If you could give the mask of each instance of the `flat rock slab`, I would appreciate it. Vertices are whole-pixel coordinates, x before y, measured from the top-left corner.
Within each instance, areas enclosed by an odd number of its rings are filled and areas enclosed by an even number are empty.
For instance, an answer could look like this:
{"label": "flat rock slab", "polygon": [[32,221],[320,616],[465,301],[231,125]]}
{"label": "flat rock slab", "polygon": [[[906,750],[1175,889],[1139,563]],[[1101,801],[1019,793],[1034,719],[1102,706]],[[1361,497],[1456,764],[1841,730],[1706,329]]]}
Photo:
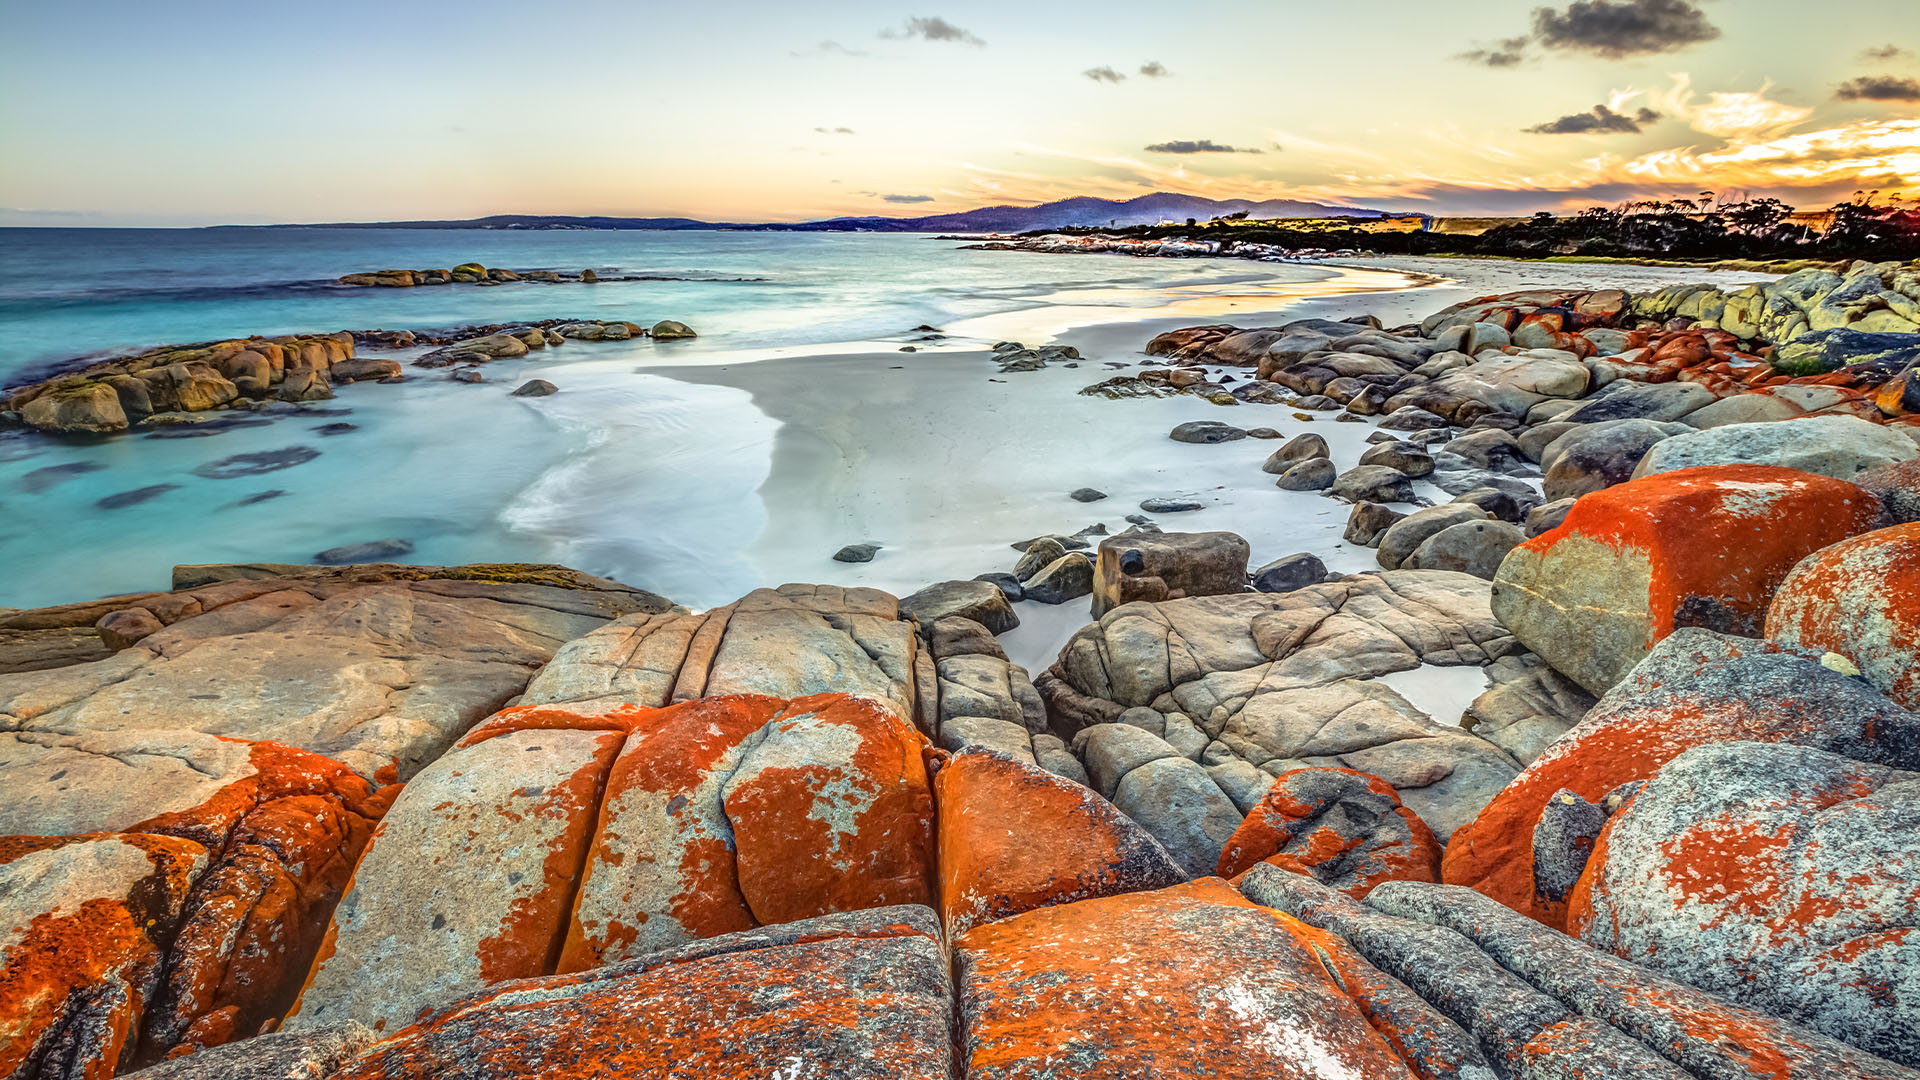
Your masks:
{"label": "flat rock slab", "polygon": [[[657,596],[555,567],[499,566],[450,568],[369,566],[340,568],[284,567],[185,568],[192,585],[180,591],[132,598],[101,613],[94,604],[51,610],[41,621],[71,621],[137,609],[153,616],[159,627],[106,659],[0,676],[0,730],[71,735],[182,729],[251,740],[273,740],[332,757],[367,775],[411,776],[474,723],[519,693],[562,644],[630,611],[667,611],[669,603]],[[32,621],[29,611],[8,621]]]}

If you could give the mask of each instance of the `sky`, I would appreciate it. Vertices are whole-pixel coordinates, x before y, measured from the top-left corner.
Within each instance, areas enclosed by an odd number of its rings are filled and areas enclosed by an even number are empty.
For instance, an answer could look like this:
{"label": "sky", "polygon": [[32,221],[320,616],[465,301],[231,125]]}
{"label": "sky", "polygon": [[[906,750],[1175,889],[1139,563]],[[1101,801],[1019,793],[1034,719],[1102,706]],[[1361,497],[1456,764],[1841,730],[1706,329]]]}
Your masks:
{"label": "sky", "polygon": [[463,218],[498,213],[682,216],[725,221],[787,221],[853,214],[920,215],[1089,194],[1114,199],[1167,190],[1218,198],[1287,198],[1440,214],[1514,214],[1716,190],[1823,207],[1863,189],[1920,196],[1920,0],[1860,0],[1813,6],[1791,0],[1576,0],[1572,3],[1406,0],[1107,0],[1103,3],[729,0],[326,0],[167,0],[0,0],[0,225],[163,225]]}

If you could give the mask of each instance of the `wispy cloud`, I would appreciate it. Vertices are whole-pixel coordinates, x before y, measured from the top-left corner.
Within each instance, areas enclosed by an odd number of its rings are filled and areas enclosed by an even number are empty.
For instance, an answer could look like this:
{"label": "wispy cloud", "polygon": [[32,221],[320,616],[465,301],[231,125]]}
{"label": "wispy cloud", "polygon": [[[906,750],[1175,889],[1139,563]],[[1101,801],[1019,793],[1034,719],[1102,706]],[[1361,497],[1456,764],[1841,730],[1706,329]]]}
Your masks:
{"label": "wispy cloud", "polygon": [[1534,134],[1638,134],[1647,126],[1662,119],[1662,113],[1643,107],[1630,114],[1617,111],[1602,103],[1585,112],[1572,114],[1526,128],[1526,132]]}
{"label": "wispy cloud", "polygon": [[921,194],[886,194],[879,197],[885,202],[896,204],[915,204],[935,201],[932,196]]}
{"label": "wispy cloud", "polygon": [[1844,101],[1892,101],[1911,102],[1920,101],[1920,79],[1884,75],[1857,77],[1839,85],[1835,97]]}
{"label": "wispy cloud", "polygon": [[1909,49],[1890,43],[1864,49],[1859,54],[1861,58],[1869,60],[1882,61],[1896,60],[1913,55]]}
{"label": "wispy cloud", "polygon": [[1528,59],[1527,49],[1531,39],[1527,35],[1498,40],[1493,44],[1477,47],[1458,54],[1455,58],[1480,66],[1498,69],[1518,66]]}
{"label": "wispy cloud", "polygon": [[969,31],[955,25],[940,17],[916,17],[908,18],[901,27],[885,29],[879,32],[879,37],[896,40],[920,39],[933,42],[952,42],[972,45],[977,47],[986,45],[985,41]]}
{"label": "wispy cloud", "polygon": [[1157,61],[1149,61],[1138,67],[1138,72],[1141,76],[1149,78],[1158,78],[1169,77],[1172,73],[1161,63]]}
{"label": "wispy cloud", "polygon": [[1086,78],[1093,81],[1115,84],[1125,81],[1126,76],[1110,66],[1105,65],[1085,70],[1081,74]]}
{"label": "wispy cloud", "polygon": [[849,127],[842,126],[832,127],[819,126],[814,129],[815,133],[841,135],[853,135],[857,133]]}
{"label": "wispy cloud", "polygon": [[833,40],[824,40],[809,49],[792,51],[790,55],[797,57],[835,55],[851,57],[865,57],[870,55],[867,51],[854,49]]}
{"label": "wispy cloud", "polygon": [[1184,139],[1166,141],[1149,145],[1144,148],[1147,152],[1185,155],[1211,153],[1234,153],[1257,154],[1265,152],[1257,148],[1247,148],[1221,144],[1208,139],[1189,140]]}

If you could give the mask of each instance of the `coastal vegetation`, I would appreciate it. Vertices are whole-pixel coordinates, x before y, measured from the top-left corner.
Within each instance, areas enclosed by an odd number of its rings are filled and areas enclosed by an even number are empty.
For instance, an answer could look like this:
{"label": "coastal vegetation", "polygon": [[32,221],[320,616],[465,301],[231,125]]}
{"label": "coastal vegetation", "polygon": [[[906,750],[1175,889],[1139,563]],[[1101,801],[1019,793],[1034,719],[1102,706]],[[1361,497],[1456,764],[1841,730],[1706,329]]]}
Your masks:
{"label": "coastal vegetation", "polygon": [[1702,193],[1695,198],[1633,200],[1614,206],[1593,206],[1573,214],[1537,213],[1528,218],[1484,219],[1456,232],[1431,218],[1259,220],[1230,216],[1210,220],[1106,230],[1054,229],[1065,235],[1103,235],[1146,240],[1188,239],[1236,245],[1260,244],[1292,251],[1357,250],[1389,255],[1656,260],[1689,263],[1741,260],[1771,263],[1789,261],[1909,260],[1920,256],[1920,200],[1883,200],[1874,192],[1862,192],[1821,212],[1797,212],[1783,200]]}

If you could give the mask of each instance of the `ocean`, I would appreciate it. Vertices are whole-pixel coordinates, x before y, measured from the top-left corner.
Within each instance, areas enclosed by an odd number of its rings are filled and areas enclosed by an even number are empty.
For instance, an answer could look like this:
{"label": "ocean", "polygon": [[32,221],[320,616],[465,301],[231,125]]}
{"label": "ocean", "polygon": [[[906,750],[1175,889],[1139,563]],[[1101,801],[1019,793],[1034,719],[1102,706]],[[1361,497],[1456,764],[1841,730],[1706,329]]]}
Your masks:
{"label": "ocean", "polygon": [[[992,366],[977,356],[999,334],[1027,333],[1035,345],[1070,327],[1192,313],[1197,323],[1225,308],[1278,309],[1342,275],[1333,269],[1293,265],[962,250],[961,243],[911,235],[688,232],[339,230],[270,228],[193,230],[0,229],[0,385],[16,385],[78,358],[162,344],[303,331],[421,328],[566,317],[688,322],[701,336],[690,342],[572,343],[487,367],[483,385],[451,383],[442,372],[411,369],[408,384],[343,386],[334,400],[269,411],[259,424],[192,438],[176,430],[73,442],[13,431],[0,439],[0,606],[26,607],[166,587],[172,564],[227,561],[308,562],[324,549],[396,537],[411,544],[410,562],[561,561],[705,607],[779,580],[868,581],[898,588],[941,577],[939,561],[888,556],[863,569],[781,542],[787,525],[766,507],[796,493],[766,489],[781,455],[813,455],[824,472],[879,465],[910,487],[982,482],[960,461],[921,461],[917,445],[863,446],[857,430],[843,438],[789,429],[763,395],[820,356],[856,357],[834,367],[830,385],[798,384],[855,406],[884,398],[880,376],[899,371],[951,375],[933,412],[963,427],[998,410]],[[582,270],[649,281],[350,289],[333,281],[351,271],[451,266],[468,260],[513,269]],[[858,542],[876,531],[972,534],[964,509],[950,522],[906,523],[844,491],[815,531]],[[534,376],[562,386],[552,398],[514,399],[507,391]],[[1047,428],[1047,412],[1022,401],[1022,426]],[[276,454],[269,472],[229,461],[245,454]],[[1019,537],[972,537],[975,557]],[[1005,500],[1018,510],[1039,496],[1014,485]],[[1079,371],[1046,382],[1070,399]],[[930,343],[913,329],[925,324],[953,335]],[[1128,404],[1079,399],[1066,404],[1124,410]],[[910,536],[879,536],[897,551],[914,546]],[[1136,362],[1144,331],[1117,359]],[[701,367],[729,374],[689,379]]]}

